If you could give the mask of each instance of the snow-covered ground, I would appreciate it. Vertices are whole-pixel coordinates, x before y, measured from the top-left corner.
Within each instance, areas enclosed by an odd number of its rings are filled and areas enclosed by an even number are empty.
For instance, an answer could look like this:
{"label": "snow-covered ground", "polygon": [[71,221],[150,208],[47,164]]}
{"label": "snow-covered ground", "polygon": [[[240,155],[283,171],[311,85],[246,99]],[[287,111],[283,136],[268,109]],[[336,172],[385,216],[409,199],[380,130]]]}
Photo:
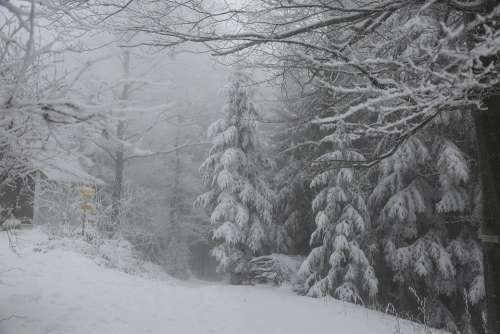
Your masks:
{"label": "snow-covered ground", "polygon": [[9,250],[5,232],[0,232],[0,334],[119,334],[134,333],[203,334],[207,333],[224,334],[305,334],[310,333],[367,334],[424,333],[423,329],[409,322],[399,321],[387,315],[330,299],[315,299],[297,296],[288,290],[262,286],[254,287],[179,281],[166,277],[154,279],[132,275],[100,265],[93,259],[70,249],[50,246],[47,235],[37,230],[19,232],[18,255]]}

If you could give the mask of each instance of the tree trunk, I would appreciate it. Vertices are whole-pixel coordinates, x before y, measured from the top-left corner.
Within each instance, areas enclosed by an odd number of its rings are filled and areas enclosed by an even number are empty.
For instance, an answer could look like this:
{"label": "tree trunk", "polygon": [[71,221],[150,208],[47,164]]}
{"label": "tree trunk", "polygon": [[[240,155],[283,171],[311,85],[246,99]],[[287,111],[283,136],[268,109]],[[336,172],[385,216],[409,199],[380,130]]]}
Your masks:
{"label": "tree trunk", "polygon": [[[180,200],[179,198],[180,192],[179,194],[180,188],[179,190],[181,167],[179,150],[175,150],[175,155],[174,181],[173,190],[173,195],[170,201],[170,222],[174,233],[179,233],[179,228],[178,223],[179,225],[178,216],[179,204]],[[179,131],[181,120],[180,115],[177,115],[177,124],[175,142],[175,147],[179,146],[179,135],[180,135]]]}
{"label": "tree trunk", "polygon": [[[185,227],[180,225],[187,223],[182,220],[182,198],[183,190],[181,186],[182,163],[181,159],[180,150],[175,150],[175,158],[174,177],[172,191],[169,202],[170,214],[169,212],[170,234],[168,244],[167,251],[171,260],[170,266],[171,274],[179,278],[185,279],[189,277],[188,258],[189,250],[186,243]],[[182,119],[181,115],[177,114],[175,143],[175,147],[178,147],[180,140],[180,135]]]}
{"label": "tree trunk", "polygon": [[480,236],[483,241],[484,267],[487,313],[487,327],[488,333],[497,333],[500,329],[499,299],[500,285],[500,245],[497,238],[500,234],[500,225],[498,221],[500,217],[500,110],[500,96],[493,96],[484,101],[487,107],[486,111],[475,112],[475,119],[479,153],[480,169],[480,173],[482,188],[483,217],[480,232]]}
{"label": "tree trunk", "polygon": [[[123,145],[120,144],[118,149],[116,153],[114,164],[114,180],[112,192],[112,209],[111,218],[113,224],[119,225],[119,219],[120,209],[122,194],[123,185],[124,163],[124,154]],[[117,137],[119,140],[123,140],[123,137],[125,125],[125,121],[119,121],[117,129]]]}
{"label": "tree trunk", "polygon": [[[499,304],[500,284],[500,246],[498,238],[500,233],[500,197],[500,95],[495,95],[482,100],[487,110],[473,111],[478,150],[480,179],[482,187],[482,219],[479,234],[483,244],[483,258],[485,291],[486,307],[486,333],[491,334],[500,332],[500,308]],[[485,0],[484,13],[491,13],[500,2],[499,0]],[[481,60],[486,65],[499,60],[485,58]],[[474,14],[466,13],[466,23],[474,19]],[[474,43],[473,37],[469,34],[467,42],[471,48]]]}
{"label": "tree trunk", "polygon": [[[112,208],[111,219],[113,224],[118,225],[120,224],[119,218],[122,195],[124,172],[124,145],[119,141],[116,153],[114,164],[114,181],[112,195]],[[128,79],[130,71],[130,52],[128,50],[124,51],[123,66],[123,70],[125,82],[122,91],[120,98],[121,101],[125,101],[129,99],[130,83],[129,85]],[[118,141],[124,140],[124,136],[126,124],[125,120],[119,120],[117,128],[116,137]]]}

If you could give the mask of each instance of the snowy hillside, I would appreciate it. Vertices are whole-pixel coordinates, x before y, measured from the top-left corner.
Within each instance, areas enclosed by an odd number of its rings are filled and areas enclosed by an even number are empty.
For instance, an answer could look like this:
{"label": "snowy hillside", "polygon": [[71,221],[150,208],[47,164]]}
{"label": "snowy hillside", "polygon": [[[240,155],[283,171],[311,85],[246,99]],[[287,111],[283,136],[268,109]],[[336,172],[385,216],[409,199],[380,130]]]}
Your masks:
{"label": "snowy hillside", "polygon": [[401,327],[401,333],[424,333],[423,329],[409,322],[399,321],[392,317],[331,299],[316,299],[294,295],[287,290],[261,286],[256,287],[190,282],[186,283],[171,279],[151,279],[135,276],[99,265],[91,258],[67,249],[39,246],[48,244],[48,236],[37,230],[19,232],[18,256],[9,250],[5,232],[0,233],[0,306],[0,333],[5,334],[81,334],[144,333],[194,334],[213,333],[219,334],[312,333],[324,333],[327,328],[330,333],[375,334],[398,333],[398,323]]}

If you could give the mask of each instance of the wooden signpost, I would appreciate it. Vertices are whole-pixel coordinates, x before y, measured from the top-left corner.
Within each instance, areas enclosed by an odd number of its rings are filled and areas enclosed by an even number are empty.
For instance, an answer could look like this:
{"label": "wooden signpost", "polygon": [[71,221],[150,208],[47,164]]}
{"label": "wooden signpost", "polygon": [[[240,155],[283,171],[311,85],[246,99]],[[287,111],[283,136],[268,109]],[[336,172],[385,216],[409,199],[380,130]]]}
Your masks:
{"label": "wooden signpost", "polygon": [[87,211],[90,211],[94,209],[93,205],[92,205],[91,201],[95,193],[94,189],[90,187],[81,187],[79,190],[82,200],[81,208],[83,213],[82,216],[82,236],[86,235],[85,234],[85,227],[87,216]]}

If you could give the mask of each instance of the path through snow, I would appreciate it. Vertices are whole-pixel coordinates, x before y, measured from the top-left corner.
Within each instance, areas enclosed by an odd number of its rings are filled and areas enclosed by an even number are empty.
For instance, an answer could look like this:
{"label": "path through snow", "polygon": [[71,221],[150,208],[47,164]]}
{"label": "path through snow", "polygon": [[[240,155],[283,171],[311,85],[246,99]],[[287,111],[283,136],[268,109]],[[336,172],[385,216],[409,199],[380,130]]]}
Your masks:
{"label": "path through snow", "polygon": [[[48,240],[46,235],[36,230],[19,232],[18,256],[8,249],[5,232],[0,232],[0,319],[0,334],[134,334],[151,333],[174,334],[280,334],[338,333],[343,334],[390,334],[396,332],[396,322],[394,318],[359,307],[329,299],[315,299],[297,296],[288,290],[269,287],[230,286],[220,284],[186,283],[174,280],[154,280],[131,275],[99,265],[93,260],[70,250],[52,249],[41,251],[36,247],[37,243]],[[402,333],[423,333],[413,323],[401,321]]]}

